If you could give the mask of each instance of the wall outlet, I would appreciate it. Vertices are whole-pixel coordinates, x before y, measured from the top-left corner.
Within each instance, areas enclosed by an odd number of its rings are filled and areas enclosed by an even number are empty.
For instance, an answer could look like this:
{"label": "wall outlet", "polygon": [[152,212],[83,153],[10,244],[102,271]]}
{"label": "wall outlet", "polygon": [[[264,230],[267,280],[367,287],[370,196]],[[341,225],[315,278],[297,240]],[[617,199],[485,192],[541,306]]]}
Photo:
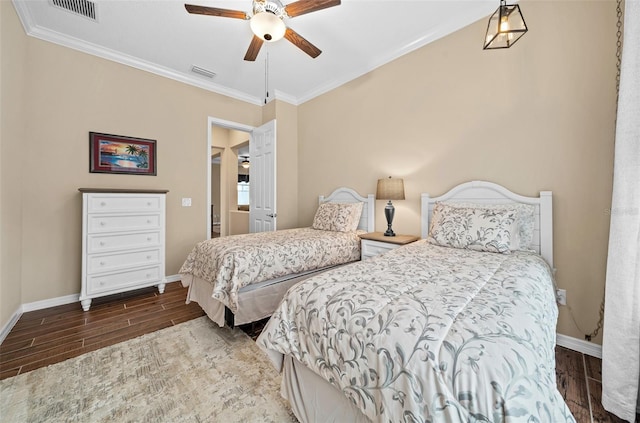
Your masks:
{"label": "wall outlet", "polygon": [[182,198],[182,207],[191,207],[191,198]]}
{"label": "wall outlet", "polygon": [[558,304],[561,305],[566,305],[567,303],[566,290],[564,289],[557,289],[556,294],[556,299]]}

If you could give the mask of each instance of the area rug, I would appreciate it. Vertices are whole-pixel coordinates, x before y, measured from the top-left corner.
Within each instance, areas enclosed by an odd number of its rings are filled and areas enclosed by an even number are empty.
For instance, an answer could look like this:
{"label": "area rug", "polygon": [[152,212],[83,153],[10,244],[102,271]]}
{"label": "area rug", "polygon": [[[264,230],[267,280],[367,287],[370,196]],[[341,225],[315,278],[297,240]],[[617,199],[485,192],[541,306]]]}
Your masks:
{"label": "area rug", "polygon": [[220,328],[205,317],[197,319],[79,356],[69,360],[0,381],[0,420],[4,422],[297,422],[287,403],[280,395],[280,376],[254,342],[240,329]]}

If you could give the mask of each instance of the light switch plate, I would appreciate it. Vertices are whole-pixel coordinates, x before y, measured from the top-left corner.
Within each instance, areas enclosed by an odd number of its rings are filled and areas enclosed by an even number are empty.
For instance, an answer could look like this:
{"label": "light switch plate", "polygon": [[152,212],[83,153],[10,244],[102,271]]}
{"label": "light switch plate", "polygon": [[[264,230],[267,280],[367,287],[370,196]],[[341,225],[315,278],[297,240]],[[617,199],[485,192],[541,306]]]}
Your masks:
{"label": "light switch plate", "polygon": [[191,207],[191,198],[182,198],[182,206],[185,207]]}

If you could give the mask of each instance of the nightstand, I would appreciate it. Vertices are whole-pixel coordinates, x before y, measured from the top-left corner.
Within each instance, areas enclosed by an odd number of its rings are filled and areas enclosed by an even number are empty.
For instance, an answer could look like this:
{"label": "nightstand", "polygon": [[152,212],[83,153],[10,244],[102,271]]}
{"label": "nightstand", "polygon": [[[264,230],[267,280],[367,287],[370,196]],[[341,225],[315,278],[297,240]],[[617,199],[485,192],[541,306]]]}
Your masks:
{"label": "nightstand", "polygon": [[397,235],[393,237],[386,236],[381,232],[373,232],[360,235],[361,241],[361,260],[379,255],[404,245],[417,241],[420,237],[411,235]]}

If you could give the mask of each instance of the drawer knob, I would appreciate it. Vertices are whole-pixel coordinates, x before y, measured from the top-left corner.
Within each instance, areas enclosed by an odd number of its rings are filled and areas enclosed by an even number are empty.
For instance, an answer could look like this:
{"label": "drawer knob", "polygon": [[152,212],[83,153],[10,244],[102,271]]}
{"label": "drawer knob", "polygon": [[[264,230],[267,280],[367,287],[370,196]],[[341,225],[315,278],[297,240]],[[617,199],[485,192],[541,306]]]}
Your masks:
{"label": "drawer knob", "polygon": [[102,266],[104,266],[106,263],[103,261],[101,261],[100,264]]}
{"label": "drawer knob", "polygon": [[105,281],[101,281],[99,282],[100,286],[104,286],[105,285]]}
{"label": "drawer knob", "polygon": [[147,241],[151,241],[152,239],[153,238],[149,236],[148,238],[147,236]]}
{"label": "drawer knob", "polygon": [[147,279],[150,279],[151,278],[151,274],[147,273],[146,276]]}
{"label": "drawer knob", "polygon": [[107,224],[103,221],[101,221],[100,224],[100,226],[104,226]]}
{"label": "drawer knob", "polygon": [[150,255],[148,255],[147,258],[147,260],[151,260],[152,256]]}
{"label": "drawer knob", "polygon": [[106,206],[106,201],[105,203],[104,201],[100,203],[100,206],[104,206],[102,207]]}
{"label": "drawer knob", "polygon": [[150,224],[151,222],[151,220],[149,219],[147,219],[147,223]]}
{"label": "drawer knob", "polygon": [[151,202],[147,202],[147,205],[150,206],[153,204]]}
{"label": "drawer knob", "polygon": [[103,242],[102,240],[99,244],[100,246],[104,246],[105,244],[104,240]]}

